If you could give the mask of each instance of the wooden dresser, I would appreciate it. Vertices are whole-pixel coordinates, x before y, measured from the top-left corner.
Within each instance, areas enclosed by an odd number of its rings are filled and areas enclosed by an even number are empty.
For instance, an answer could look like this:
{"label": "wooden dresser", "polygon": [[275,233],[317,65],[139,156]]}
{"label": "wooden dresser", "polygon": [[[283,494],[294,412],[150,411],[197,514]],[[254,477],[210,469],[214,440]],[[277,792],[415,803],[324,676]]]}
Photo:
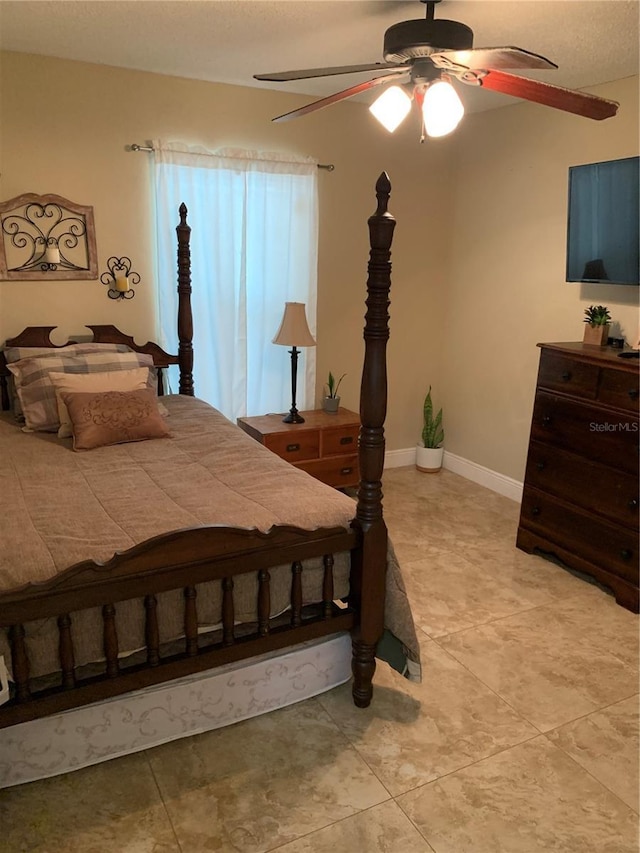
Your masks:
{"label": "wooden dresser", "polygon": [[262,416],[238,418],[237,423],[243,430],[282,458],[327,484],[338,488],[359,485],[358,439],[360,424],[359,414],[340,407],[336,414],[328,414],[321,410],[304,411],[300,413],[306,419],[303,424],[284,424],[282,414],[270,414]]}
{"label": "wooden dresser", "polygon": [[639,535],[638,531],[639,401],[639,367],[637,359],[623,359],[618,356],[619,350],[590,346],[579,343],[540,343],[541,354],[517,541],[517,546],[530,553],[536,549],[553,554],[569,567],[592,576],[613,591],[618,603],[638,613]]}

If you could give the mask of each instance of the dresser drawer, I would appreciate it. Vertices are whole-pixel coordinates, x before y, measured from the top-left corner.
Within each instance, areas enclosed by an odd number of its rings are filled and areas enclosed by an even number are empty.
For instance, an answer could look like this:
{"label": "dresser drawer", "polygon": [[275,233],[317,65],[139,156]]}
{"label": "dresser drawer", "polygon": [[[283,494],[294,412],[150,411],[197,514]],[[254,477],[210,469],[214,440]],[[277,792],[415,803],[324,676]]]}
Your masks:
{"label": "dresser drawer", "polygon": [[294,463],[302,460],[317,459],[320,454],[320,430],[292,430],[282,433],[266,435],[264,439],[265,446],[287,461]]}
{"label": "dresser drawer", "polygon": [[638,539],[636,533],[569,506],[528,486],[524,489],[520,524],[579,557],[636,585],[638,581]]}
{"label": "dresser drawer", "polygon": [[359,477],[358,454],[353,455],[322,459],[299,463],[296,467],[300,468],[323,482],[334,487],[353,486],[358,484]]}
{"label": "dresser drawer", "polygon": [[538,376],[538,386],[553,391],[558,391],[587,399],[595,399],[597,393],[599,368],[595,365],[582,362],[548,351],[542,351]]}
{"label": "dresser drawer", "polygon": [[637,528],[639,515],[639,489],[637,476],[603,466],[596,461],[577,456],[554,447],[533,441],[530,445],[526,471],[526,484],[567,501],[588,511],[592,511],[626,527]]}
{"label": "dresser drawer", "polygon": [[358,446],[359,426],[346,426],[330,429],[324,429],[322,436],[322,456],[329,456],[345,454],[352,454],[356,451]]}
{"label": "dresser drawer", "polygon": [[598,400],[603,404],[628,410],[637,414],[639,410],[639,374],[634,372],[603,368],[601,372]]}
{"label": "dresser drawer", "polygon": [[611,467],[633,474],[637,473],[639,460],[638,447],[640,436],[637,418],[623,413],[610,413],[597,407],[569,399],[538,391],[535,400],[531,432],[532,440],[568,449],[580,456],[600,461]]}

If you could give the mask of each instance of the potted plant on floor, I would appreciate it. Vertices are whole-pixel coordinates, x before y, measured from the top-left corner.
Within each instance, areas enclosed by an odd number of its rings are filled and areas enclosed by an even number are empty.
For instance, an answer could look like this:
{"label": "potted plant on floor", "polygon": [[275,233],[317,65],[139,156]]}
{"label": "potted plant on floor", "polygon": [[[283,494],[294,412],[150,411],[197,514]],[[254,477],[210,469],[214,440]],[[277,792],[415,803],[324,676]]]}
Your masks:
{"label": "potted plant on floor", "polygon": [[584,310],[585,316],[584,321],[585,325],[583,343],[598,346],[606,346],[610,327],[611,316],[608,308],[601,305],[596,306],[592,305]]}
{"label": "potted plant on floor", "polygon": [[344,374],[336,381],[331,371],[328,373],[328,380],[326,385],[327,393],[323,400],[323,409],[326,413],[333,414],[337,413],[340,403],[340,397],[338,394],[339,387],[343,379],[346,374]]}
{"label": "potted plant on floor", "polygon": [[442,425],[442,409],[440,409],[434,417],[430,386],[423,405],[423,421],[422,442],[416,446],[416,466],[419,471],[430,473],[438,472],[442,466],[444,449],[442,445],[444,438],[444,433]]}

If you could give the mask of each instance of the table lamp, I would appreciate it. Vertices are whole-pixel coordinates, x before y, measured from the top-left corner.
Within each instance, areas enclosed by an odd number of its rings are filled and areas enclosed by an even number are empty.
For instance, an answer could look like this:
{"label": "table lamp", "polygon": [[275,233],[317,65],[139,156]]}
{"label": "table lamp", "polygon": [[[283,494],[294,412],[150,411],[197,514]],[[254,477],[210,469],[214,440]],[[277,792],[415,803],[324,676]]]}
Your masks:
{"label": "table lamp", "polygon": [[291,359],[291,373],[292,405],[290,411],[283,419],[283,423],[304,423],[304,419],[299,413],[296,407],[296,393],[297,375],[298,347],[316,346],[316,343],[308,327],[305,311],[305,304],[296,302],[286,302],[283,317],[278,331],[273,339],[273,343],[292,347],[290,351]]}

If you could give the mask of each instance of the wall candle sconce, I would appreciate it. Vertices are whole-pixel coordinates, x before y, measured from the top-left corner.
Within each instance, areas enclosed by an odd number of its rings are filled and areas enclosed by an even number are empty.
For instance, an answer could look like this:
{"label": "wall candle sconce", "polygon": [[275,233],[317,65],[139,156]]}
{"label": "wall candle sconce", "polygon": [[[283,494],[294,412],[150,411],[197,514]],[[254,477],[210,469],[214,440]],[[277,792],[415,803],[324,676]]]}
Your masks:
{"label": "wall candle sconce", "polygon": [[104,285],[108,286],[108,296],[112,299],[131,299],[136,294],[131,285],[140,283],[140,275],[136,272],[131,270],[131,260],[127,257],[120,258],[113,256],[108,259],[107,264],[108,270],[101,274],[100,280]]}

